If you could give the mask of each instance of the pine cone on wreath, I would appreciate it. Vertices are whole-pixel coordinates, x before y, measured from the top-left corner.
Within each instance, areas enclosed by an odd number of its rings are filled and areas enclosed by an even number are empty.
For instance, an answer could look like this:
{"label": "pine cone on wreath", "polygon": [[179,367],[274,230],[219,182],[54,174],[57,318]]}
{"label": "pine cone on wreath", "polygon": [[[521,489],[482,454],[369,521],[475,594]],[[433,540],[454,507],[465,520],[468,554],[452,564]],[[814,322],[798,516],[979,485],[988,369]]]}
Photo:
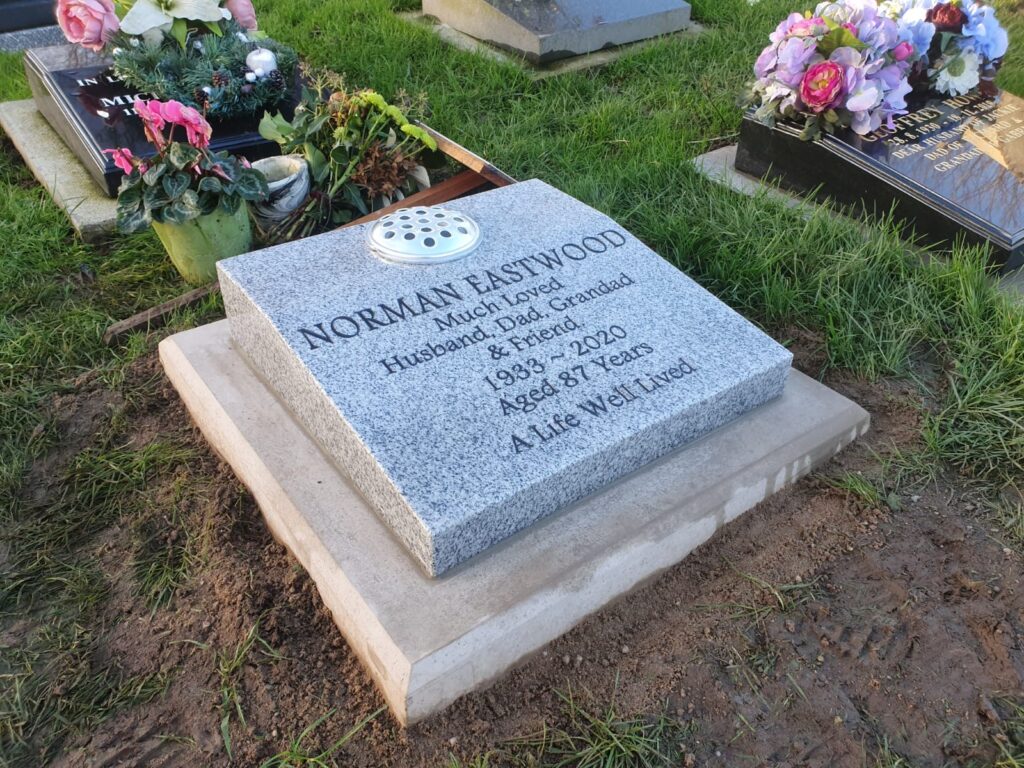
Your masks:
{"label": "pine cone on wreath", "polygon": [[267,78],[271,85],[279,89],[283,88],[285,82],[284,77],[280,70],[274,70]]}
{"label": "pine cone on wreath", "polygon": [[209,97],[207,93],[201,88],[198,87],[194,89],[192,96],[197,105],[201,107],[207,104]]}
{"label": "pine cone on wreath", "polygon": [[231,82],[231,74],[225,70],[219,70],[214,72],[211,79],[212,85],[219,88],[224,88]]}

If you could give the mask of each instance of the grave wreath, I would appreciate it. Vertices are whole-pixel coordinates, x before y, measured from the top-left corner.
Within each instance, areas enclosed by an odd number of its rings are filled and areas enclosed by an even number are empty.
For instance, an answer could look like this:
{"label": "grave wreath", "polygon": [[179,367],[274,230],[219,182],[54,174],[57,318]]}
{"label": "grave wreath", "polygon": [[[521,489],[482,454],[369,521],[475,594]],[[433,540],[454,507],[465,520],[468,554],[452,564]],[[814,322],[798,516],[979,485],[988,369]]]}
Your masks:
{"label": "grave wreath", "polygon": [[109,56],[114,74],[137,92],[150,94],[163,101],[176,101],[203,111],[209,118],[224,119],[256,116],[281,104],[288,97],[298,61],[295,51],[260,32],[251,0],[119,0],[116,4],[110,0],[57,0],[57,19],[69,42]]}

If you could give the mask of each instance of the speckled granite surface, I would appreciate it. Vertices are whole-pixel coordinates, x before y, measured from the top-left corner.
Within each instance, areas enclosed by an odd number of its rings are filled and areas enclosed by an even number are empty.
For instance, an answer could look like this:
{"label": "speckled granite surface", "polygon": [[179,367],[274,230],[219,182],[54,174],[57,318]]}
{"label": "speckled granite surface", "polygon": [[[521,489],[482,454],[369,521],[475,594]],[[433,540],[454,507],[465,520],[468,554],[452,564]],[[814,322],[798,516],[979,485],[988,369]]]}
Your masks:
{"label": "speckled granite surface", "polygon": [[781,394],[792,358],[787,351],[642,244],[611,219],[537,180],[465,198],[451,206],[472,216],[484,230],[481,247],[464,260],[426,267],[399,266],[379,260],[366,249],[367,224],[220,262],[220,280],[234,342],[326,452],[332,457],[429,574],[440,574],[547,515]]}

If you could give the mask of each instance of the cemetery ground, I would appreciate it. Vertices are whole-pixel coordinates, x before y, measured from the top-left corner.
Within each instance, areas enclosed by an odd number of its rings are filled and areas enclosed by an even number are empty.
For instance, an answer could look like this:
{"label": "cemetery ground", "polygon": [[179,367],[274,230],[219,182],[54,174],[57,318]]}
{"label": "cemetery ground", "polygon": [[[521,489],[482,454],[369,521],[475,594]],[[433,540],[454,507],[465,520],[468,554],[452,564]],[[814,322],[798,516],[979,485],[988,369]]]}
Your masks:
{"label": "cemetery ground", "polygon": [[[1024,309],[993,288],[980,251],[960,248],[924,264],[889,223],[856,224],[824,208],[791,210],[766,197],[750,200],[707,182],[689,167],[690,158],[735,139],[739,94],[764,37],[791,1],[694,0],[701,36],[657,41],[599,69],[535,81],[517,68],[455,50],[394,14],[417,5],[376,0],[264,0],[265,31],[349,76],[350,83],[428,94],[432,125],[521,179],[539,177],[607,213],[795,352],[797,367],[862,404],[873,416],[872,432],[818,472],[751,511],[654,582],[603,610],[488,689],[465,697],[442,714],[401,731],[332,623],[309,580],[269,535],[251,498],[200,437],[156,361],[156,343],[167,334],[223,316],[217,299],[174,317],[169,327],[106,348],[100,338],[107,324],[181,293],[183,287],[152,234],[83,245],[5,140],[0,147],[0,612],[0,765],[289,765],[874,766],[1024,766]],[[1000,79],[1004,88],[1024,96],[1024,4],[997,1],[1015,44]],[[0,58],[0,97],[27,97],[17,56]]]}

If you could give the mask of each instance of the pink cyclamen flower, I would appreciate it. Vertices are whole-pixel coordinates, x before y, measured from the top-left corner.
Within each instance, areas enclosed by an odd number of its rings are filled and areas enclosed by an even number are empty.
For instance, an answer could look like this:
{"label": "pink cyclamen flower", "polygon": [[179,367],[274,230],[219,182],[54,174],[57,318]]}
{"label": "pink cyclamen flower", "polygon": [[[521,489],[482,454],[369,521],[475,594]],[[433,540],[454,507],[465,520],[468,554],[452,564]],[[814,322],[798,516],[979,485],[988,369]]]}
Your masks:
{"label": "pink cyclamen flower", "polygon": [[185,128],[188,142],[198,148],[204,148],[208,146],[212,133],[212,128],[200,112],[194,108],[184,105],[177,101],[172,100],[161,104],[162,116],[170,123],[181,126]]}
{"label": "pink cyclamen flower", "polygon": [[134,169],[133,158],[133,154],[130,149],[124,148],[110,149],[103,150],[103,153],[111,155],[115,166],[126,174],[130,174]]}
{"label": "pink cyclamen flower", "polygon": [[253,30],[257,29],[257,23],[255,11],[251,0],[227,0],[225,7],[231,14],[233,19],[246,30]]}
{"label": "pink cyclamen flower", "polygon": [[160,101],[154,100],[144,101],[136,99],[133,105],[134,110],[143,122],[144,127],[148,140],[160,150],[167,144],[162,132],[166,123],[162,113]]}
{"label": "pink cyclamen flower", "polygon": [[111,0],[57,0],[56,17],[59,25],[68,41],[95,51],[100,51],[120,26]]}
{"label": "pink cyclamen flower", "polygon": [[803,102],[812,112],[820,114],[835,105],[842,93],[845,79],[844,69],[834,61],[824,61],[811,66],[807,71],[800,85],[800,95]]}
{"label": "pink cyclamen flower", "polygon": [[903,62],[912,56],[914,52],[914,47],[910,42],[904,41],[900,43],[893,49],[892,54],[894,59],[899,62]]}

